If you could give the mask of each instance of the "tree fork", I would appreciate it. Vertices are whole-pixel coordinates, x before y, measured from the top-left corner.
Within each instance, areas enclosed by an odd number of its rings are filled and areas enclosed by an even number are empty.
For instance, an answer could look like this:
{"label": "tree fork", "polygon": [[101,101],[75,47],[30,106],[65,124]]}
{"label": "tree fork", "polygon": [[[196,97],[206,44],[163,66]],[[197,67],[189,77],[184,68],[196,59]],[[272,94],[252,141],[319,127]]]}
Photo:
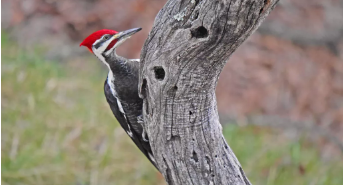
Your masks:
{"label": "tree fork", "polygon": [[223,137],[218,115],[215,91],[219,75],[229,57],[236,49],[260,24],[275,6],[278,0],[169,0],[157,15],[152,29],[142,49],[141,58],[139,90],[140,96],[144,99],[143,114],[145,122],[144,128],[146,129],[158,168],[166,180],[168,184],[186,185],[191,184],[250,184],[242,169],[241,165]]}

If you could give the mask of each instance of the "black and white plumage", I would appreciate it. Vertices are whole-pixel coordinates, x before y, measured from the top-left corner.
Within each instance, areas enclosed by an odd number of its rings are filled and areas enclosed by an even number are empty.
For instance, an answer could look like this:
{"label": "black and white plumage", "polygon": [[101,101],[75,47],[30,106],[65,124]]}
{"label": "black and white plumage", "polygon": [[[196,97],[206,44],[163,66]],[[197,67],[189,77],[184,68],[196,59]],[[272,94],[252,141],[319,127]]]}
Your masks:
{"label": "black and white plumage", "polygon": [[118,32],[111,30],[101,30],[90,35],[81,45],[87,46],[90,50],[93,53],[108,67],[109,71],[107,78],[104,84],[104,88],[106,99],[114,115],[122,127],[136,145],[151,162],[156,168],[156,165],[148,138],[145,133],[143,125],[142,111],[143,101],[138,94],[139,66],[139,60],[131,60],[118,56],[115,49],[127,39],[135,33],[142,29],[137,28],[118,33]]}
{"label": "black and white plumage", "polygon": [[109,73],[104,85],[104,89],[106,98],[109,105],[113,113],[122,127],[141,151],[146,155],[151,162],[155,165],[155,160],[153,157],[149,142],[143,128],[142,115],[142,109],[143,101],[138,95],[138,70],[139,64],[137,61],[133,61],[127,60],[118,56],[111,56],[106,58],[107,61],[111,61],[109,64],[112,72]]}

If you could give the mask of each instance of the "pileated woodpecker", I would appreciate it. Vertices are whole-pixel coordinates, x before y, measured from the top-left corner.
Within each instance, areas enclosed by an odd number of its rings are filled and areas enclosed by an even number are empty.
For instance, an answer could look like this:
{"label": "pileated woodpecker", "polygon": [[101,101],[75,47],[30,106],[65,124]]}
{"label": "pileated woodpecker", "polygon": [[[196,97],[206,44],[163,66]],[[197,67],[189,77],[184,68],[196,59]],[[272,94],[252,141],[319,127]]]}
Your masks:
{"label": "pileated woodpecker", "polygon": [[136,28],[120,32],[105,29],[97,31],[88,36],[79,46],[85,46],[101,61],[108,67],[109,71],[104,87],[105,95],[108,103],[114,115],[122,127],[137,146],[146,156],[156,168],[155,160],[147,137],[144,131],[143,125],[142,112],[143,100],[139,97],[138,92],[139,64],[139,59],[133,60],[127,59],[116,54],[116,48],[134,34],[141,30],[141,28]]}

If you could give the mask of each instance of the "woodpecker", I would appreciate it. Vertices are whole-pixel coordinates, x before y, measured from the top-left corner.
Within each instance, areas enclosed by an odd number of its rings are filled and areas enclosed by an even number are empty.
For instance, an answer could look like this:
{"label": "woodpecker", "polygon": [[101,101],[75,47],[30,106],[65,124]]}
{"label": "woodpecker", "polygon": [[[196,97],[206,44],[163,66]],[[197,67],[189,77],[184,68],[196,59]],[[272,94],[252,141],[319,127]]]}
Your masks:
{"label": "woodpecker", "polygon": [[104,84],[104,90],[106,99],[114,115],[124,130],[136,145],[151,162],[156,167],[155,160],[148,139],[144,130],[143,123],[142,112],[143,100],[139,97],[138,92],[139,66],[139,59],[127,59],[117,55],[116,50],[119,46],[134,34],[140,31],[142,28],[136,28],[119,32],[113,30],[109,30],[105,29],[97,31],[88,36],[80,45],[88,48],[90,52],[94,54],[97,58],[107,66],[109,70],[107,77]]}

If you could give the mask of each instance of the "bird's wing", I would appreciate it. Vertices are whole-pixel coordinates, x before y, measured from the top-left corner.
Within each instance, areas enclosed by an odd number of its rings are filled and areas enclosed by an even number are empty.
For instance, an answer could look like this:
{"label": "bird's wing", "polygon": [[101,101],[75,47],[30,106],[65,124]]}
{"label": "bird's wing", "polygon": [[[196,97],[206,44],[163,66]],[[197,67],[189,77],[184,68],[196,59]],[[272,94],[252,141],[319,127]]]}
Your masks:
{"label": "bird's wing", "polygon": [[120,110],[118,103],[117,98],[114,97],[106,80],[104,86],[104,88],[106,99],[113,113],[117,120],[125,131],[130,137],[136,145],[146,156],[157,169],[156,165],[149,142],[145,141],[143,140],[145,140],[142,135],[142,134],[136,132],[132,127],[132,125],[126,117]]}

